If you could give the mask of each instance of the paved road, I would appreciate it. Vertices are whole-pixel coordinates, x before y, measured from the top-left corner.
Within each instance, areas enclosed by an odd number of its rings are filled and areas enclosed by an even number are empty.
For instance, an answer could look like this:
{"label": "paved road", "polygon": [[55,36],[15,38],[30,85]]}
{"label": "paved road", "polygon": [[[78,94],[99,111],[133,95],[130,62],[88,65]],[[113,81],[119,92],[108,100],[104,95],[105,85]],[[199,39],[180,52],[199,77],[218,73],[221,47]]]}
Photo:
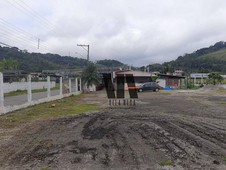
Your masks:
{"label": "paved road", "polygon": [[[4,105],[7,106],[19,105],[23,104],[27,102],[27,94],[25,94],[23,95],[13,96],[9,97],[5,97],[4,101]],[[33,93],[32,96],[32,100],[36,100],[44,98],[48,97],[47,96],[47,91],[45,92]],[[52,90],[51,92],[51,96],[55,96],[60,94],[60,90]],[[76,91],[75,86],[72,86],[72,92],[75,92]]]}
{"label": "paved road", "polygon": [[[5,97],[5,101],[4,105],[7,106],[12,105],[10,106],[15,105],[19,105],[23,104],[27,102],[27,94],[23,95],[22,95],[7,97]],[[41,92],[39,93],[33,93],[32,96],[32,100],[36,100],[44,98],[48,97],[47,96],[47,92]],[[51,96],[59,95],[60,93],[60,91],[58,90],[53,90],[55,91],[51,91]]]}

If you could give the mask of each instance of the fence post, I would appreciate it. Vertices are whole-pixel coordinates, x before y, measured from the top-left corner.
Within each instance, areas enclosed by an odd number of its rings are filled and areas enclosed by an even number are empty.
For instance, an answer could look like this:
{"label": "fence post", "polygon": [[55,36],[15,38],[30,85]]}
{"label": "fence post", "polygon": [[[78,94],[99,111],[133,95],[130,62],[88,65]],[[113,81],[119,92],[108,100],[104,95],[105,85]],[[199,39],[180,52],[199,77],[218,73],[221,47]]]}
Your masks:
{"label": "fence post", "polygon": [[63,93],[63,84],[62,77],[60,77],[60,93],[61,97]]}
{"label": "fence post", "polygon": [[75,78],[75,92],[79,91],[78,90],[78,80],[79,79]]}
{"label": "fence post", "polygon": [[51,94],[50,87],[51,86],[50,81],[50,76],[47,76],[47,98],[50,98]]}
{"label": "fence post", "polygon": [[81,77],[79,83],[80,81],[80,91],[82,91],[82,80]]}
{"label": "fence post", "polygon": [[31,75],[28,75],[27,80],[27,86],[28,84],[27,92],[27,96],[28,102],[31,102],[32,100],[32,93],[31,80]]}
{"label": "fence post", "polygon": [[3,75],[0,71],[0,106],[2,109],[3,111],[4,107],[4,86],[3,79]]}
{"label": "fence post", "polygon": [[69,95],[72,91],[71,80],[71,79],[70,77],[69,80]]}

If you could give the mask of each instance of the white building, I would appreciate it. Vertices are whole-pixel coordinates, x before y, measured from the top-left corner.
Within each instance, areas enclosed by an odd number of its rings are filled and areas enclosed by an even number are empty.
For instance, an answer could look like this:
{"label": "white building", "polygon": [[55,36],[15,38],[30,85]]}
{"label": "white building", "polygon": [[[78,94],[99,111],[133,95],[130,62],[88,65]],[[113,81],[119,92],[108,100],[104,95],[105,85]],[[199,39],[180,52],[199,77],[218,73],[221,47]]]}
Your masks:
{"label": "white building", "polygon": [[199,79],[204,78],[208,78],[209,73],[193,73],[189,75],[191,76],[189,77],[194,78],[201,78]]}
{"label": "white building", "polygon": [[[205,78],[203,79],[208,78],[209,73],[194,73],[190,74],[190,77],[193,78],[202,79],[203,78]],[[225,79],[226,79],[226,75],[220,75]]]}

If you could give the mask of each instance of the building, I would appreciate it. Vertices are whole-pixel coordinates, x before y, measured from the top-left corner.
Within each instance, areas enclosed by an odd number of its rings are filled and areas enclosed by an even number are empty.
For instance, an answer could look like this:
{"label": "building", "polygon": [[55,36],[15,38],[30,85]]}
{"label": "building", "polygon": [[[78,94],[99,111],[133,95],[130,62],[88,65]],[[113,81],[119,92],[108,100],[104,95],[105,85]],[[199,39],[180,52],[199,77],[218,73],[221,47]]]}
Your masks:
{"label": "building", "polygon": [[26,76],[27,78],[28,73],[22,70],[17,70],[15,71],[4,71],[3,74],[3,78],[4,82],[9,82],[18,81],[18,82],[22,81],[22,82],[26,81]]}
{"label": "building", "polygon": [[[206,84],[206,79],[208,79],[208,77],[209,73],[194,73],[190,74],[190,79],[192,80],[193,84],[198,85],[202,84]],[[226,79],[226,75],[220,75],[225,79]]]}
{"label": "building", "polygon": [[174,71],[173,75],[176,76],[182,76],[184,73],[184,71],[180,69],[178,69]]}
{"label": "building", "polygon": [[[136,87],[146,82],[148,82],[152,81],[152,77],[156,75],[151,74],[153,73],[140,71],[130,70],[125,70],[123,71],[117,71],[112,73],[113,77],[113,82],[115,85],[116,86],[117,81],[117,77],[120,76],[132,75],[134,79],[135,83],[135,85]],[[125,89],[128,89],[128,86],[126,82],[125,85]]]}
{"label": "building", "polygon": [[141,84],[146,82],[150,82],[151,80],[152,75],[153,77],[152,73],[148,72],[138,71],[131,70],[127,70],[125,71],[118,71],[114,73],[113,74],[113,78],[117,79],[117,76],[122,75],[133,75],[134,79],[136,84]]}
{"label": "building", "polygon": [[166,88],[177,89],[186,88],[186,86],[185,77],[183,76],[170,75],[164,74],[159,74],[159,76],[157,80],[156,81],[161,87]]}

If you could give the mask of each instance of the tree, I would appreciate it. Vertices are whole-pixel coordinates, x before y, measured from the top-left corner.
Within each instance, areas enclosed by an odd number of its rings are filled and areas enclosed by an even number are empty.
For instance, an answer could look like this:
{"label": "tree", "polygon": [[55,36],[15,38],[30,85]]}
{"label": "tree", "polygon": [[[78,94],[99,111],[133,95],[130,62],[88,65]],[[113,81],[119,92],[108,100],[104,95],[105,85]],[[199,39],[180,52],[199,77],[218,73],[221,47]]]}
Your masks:
{"label": "tree", "polygon": [[166,75],[169,71],[169,73],[173,73],[174,71],[174,69],[170,63],[164,63],[163,66],[163,71]]}
{"label": "tree", "polygon": [[100,82],[100,78],[97,71],[97,66],[96,68],[95,64],[92,63],[90,64],[83,70],[82,75],[82,80],[85,88],[87,88],[93,85],[98,85]]}
{"label": "tree", "polygon": [[17,70],[18,69],[18,65],[19,65],[18,61],[13,59],[2,59],[4,60],[0,61],[0,69],[1,71],[12,70]]}
{"label": "tree", "polygon": [[223,81],[223,77],[217,72],[213,72],[208,75],[209,82],[210,82],[214,85],[217,83],[221,83]]}
{"label": "tree", "polygon": [[143,66],[139,68],[140,71],[144,71],[145,70],[145,66]]}

